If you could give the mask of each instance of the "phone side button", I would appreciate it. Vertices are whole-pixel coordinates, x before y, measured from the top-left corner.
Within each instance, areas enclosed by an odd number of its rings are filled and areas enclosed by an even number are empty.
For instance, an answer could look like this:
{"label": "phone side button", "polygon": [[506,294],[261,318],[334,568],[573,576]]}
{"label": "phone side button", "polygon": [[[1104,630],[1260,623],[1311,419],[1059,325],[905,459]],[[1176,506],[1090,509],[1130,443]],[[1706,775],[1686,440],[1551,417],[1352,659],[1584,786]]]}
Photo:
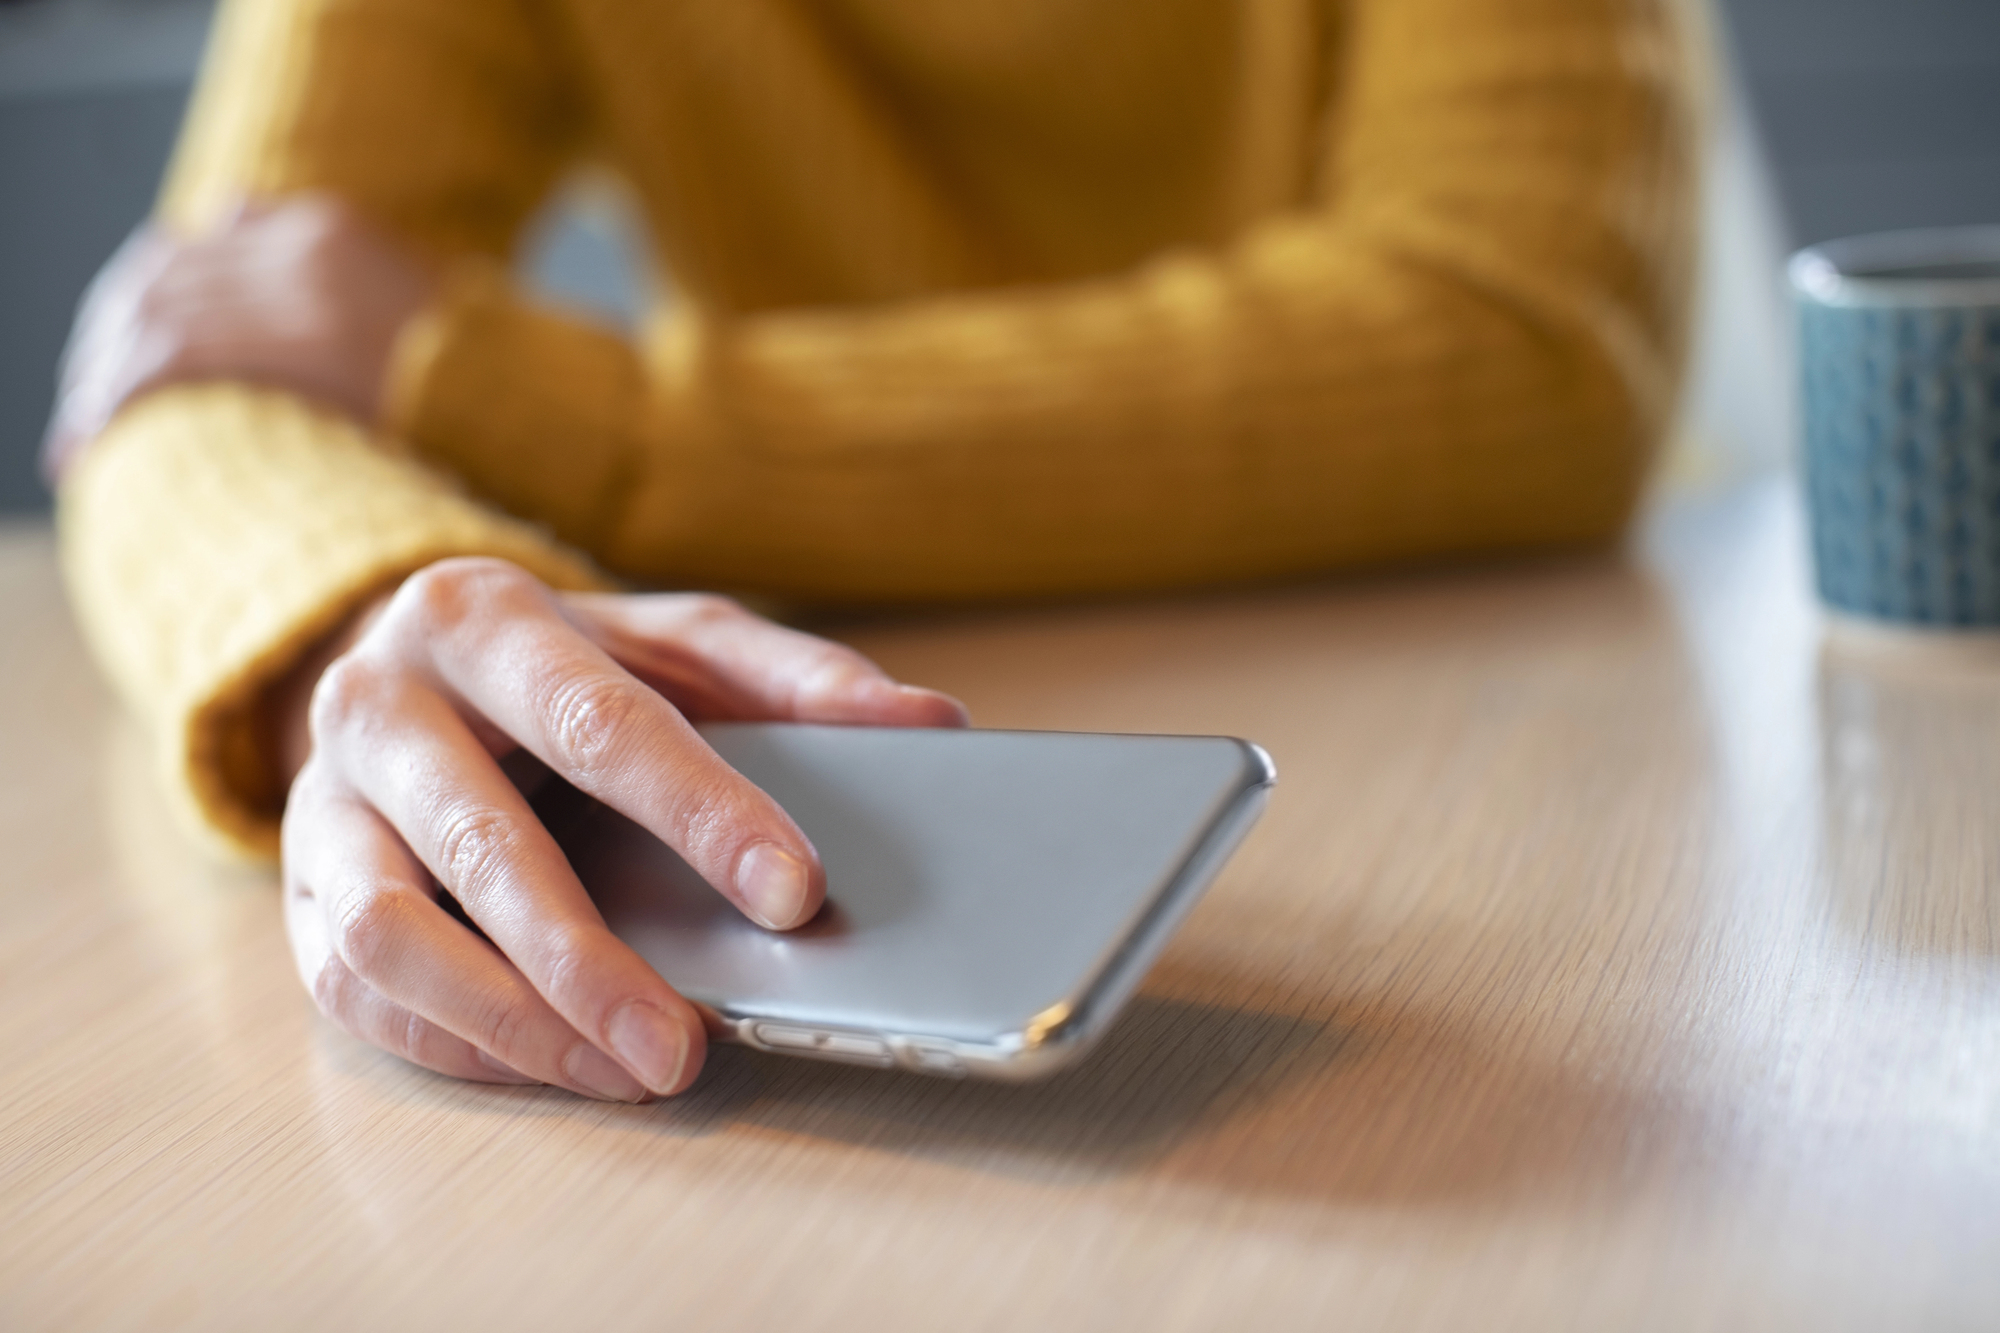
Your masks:
{"label": "phone side button", "polygon": [[893,1057],[886,1043],[875,1038],[841,1033],[825,1033],[817,1048],[829,1056],[887,1064],[893,1063]]}
{"label": "phone side button", "polygon": [[968,1071],[957,1055],[950,1050],[911,1043],[903,1046],[902,1052],[906,1066],[921,1072],[949,1077],[965,1077]]}
{"label": "phone side button", "polygon": [[754,1038],[761,1044],[771,1048],[812,1050],[817,1048],[823,1034],[807,1029],[795,1028],[769,1023],[759,1023],[753,1029]]}
{"label": "phone side button", "polygon": [[774,1050],[794,1050],[826,1058],[886,1067],[894,1064],[894,1057],[887,1044],[879,1039],[865,1035],[792,1027],[780,1024],[760,1023],[755,1026],[752,1035],[757,1043]]}

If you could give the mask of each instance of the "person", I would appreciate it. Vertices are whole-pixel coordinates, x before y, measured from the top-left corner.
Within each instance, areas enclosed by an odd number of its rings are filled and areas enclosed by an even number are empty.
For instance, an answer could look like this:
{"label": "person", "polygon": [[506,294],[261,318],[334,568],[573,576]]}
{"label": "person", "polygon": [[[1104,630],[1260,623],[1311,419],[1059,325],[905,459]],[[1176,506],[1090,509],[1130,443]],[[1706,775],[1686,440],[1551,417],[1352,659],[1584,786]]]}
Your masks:
{"label": "person", "polygon": [[[816,602],[921,603],[1227,584],[1395,561],[1607,541],[1629,516],[1673,400],[1687,314],[1695,108],[1683,22],[1672,0],[733,0],[226,0],[158,216],[104,271],[82,307],[50,437],[66,573],[80,620],[109,674],[157,734],[170,789],[220,841],[283,861],[287,923],[302,977],[324,1012],[351,1032],[436,1071],[631,1100],[686,1088],[705,1052],[702,1016],[610,934],[503,766],[524,753],[653,830],[750,915],[779,930],[811,917],[825,889],[813,847],[779,808],[706,749],[688,718],[745,717],[904,725],[962,724],[955,700],[895,682],[851,651],[760,619],[703,588]],[[632,339],[533,303],[508,278],[510,250],[550,190],[580,167],[615,175],[633,199],[678,297]]]}

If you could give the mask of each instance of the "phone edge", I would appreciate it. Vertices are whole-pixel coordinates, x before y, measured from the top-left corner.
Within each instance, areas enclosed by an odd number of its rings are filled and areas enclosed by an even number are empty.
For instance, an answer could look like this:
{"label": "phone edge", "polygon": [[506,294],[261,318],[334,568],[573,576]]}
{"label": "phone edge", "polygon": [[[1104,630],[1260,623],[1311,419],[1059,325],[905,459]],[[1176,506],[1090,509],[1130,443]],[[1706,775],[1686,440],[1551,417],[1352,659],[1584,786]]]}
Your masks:
{"label": "phone edge", "polygon": [[886,1069],[896,1068],[943,1077],[977,1077],[990,1081],[1024,1083],[1046,1078],[1081,1059],[1109,1029],[1173,935],[1261,817],[1277,779],[1275,764],[1261,745],[1239,737],[1213,737],[1231,742],[1245,761],[1241,785],[1219,811],[1126,938],[1091,979],[1072,996],[1045,1009],[1018,1029],[981,1043],[924,1033],[899,1033],[814,1027],[830,1037],[851,1036],[883,1043],[881,1054],[844,1056],[825,1050],[775,1044],[759,1035],[759,1027],[781,1029],[799,1026],[769,1015],[717,1013],[731,1041],[769,1053]]}

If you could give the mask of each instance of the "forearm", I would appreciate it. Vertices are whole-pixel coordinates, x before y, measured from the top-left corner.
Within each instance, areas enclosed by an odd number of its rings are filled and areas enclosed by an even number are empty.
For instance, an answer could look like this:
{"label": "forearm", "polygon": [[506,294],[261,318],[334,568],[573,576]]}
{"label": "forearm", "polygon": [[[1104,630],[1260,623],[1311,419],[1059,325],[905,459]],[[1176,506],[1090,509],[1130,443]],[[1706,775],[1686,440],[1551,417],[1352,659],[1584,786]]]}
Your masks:
{"label": "forearm", "polygon": [[1275,236],[1224,261],[1198,257],[1092,287],[942,301],[875,315],[773,318],[716,338],[697,381],[668,410],[601,551],[617,567],[812,597],[921,599],[1079,592],[1261,577],[1411,557],[1601,539],[1618,529],[1638,490],[1660,421],[1587,332],[1553,325],[1520,302],[1350,238]]}
{"label": "forearm", "polygon": [[621,341],[525,306],[492,283],[437,329],[436,358],[397,427],[423,452],[496,503],[549,525],[620,572],[651,581],[836,599],[944,599],[1088,591],[1238,579],[1418,556],[1601,539],[1617,529],[1641,484],[1674,365],[1665,337],[1642,343],[1641,384],[1606,349],[1628,337],[1569,288],[1526,270],[1516,289],[1494,288],[1365,233],[1280,224],[1227,255],[1193,255],[1134,276],[1034,290],[946,297],[874,311],[776,315],[685,328],[677,347],[647,362]]}

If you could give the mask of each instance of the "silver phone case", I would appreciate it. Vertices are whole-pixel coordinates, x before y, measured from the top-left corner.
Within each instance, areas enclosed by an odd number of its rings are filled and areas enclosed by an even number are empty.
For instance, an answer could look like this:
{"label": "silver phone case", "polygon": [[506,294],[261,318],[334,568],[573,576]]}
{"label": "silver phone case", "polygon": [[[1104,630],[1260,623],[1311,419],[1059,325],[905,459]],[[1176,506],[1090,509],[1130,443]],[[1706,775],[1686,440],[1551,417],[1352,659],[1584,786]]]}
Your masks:
{"label": "silver phone case", "polygon": [[814,842],[828,871],[828,908],[795,932],[769,932],[746,920],[665,846],[632,822],[568,789],[538,794],[535,802],[612,928],[687,996],[720,1016],[728,1039],[779,1053],[935,1074],[1021,1081],[1043,1077],[1076,1060],[1106,1030],[1175,930],[1261,813],[1276,772],[1262,748],[1237,738],[831,727],[782,724],[710,724],[699,729],[722,757],[779,801]]}

